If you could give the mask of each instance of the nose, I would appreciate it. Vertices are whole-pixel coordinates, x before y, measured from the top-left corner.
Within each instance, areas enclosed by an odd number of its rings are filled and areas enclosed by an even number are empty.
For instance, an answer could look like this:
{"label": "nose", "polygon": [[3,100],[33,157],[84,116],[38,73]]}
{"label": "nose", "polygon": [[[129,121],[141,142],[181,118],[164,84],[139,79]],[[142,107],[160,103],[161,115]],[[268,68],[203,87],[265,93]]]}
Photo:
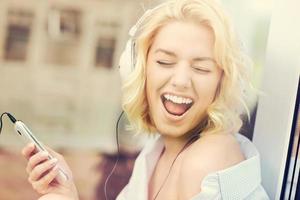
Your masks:
{"label": "nose", "polygon": [[186,89],[190,87],[191,87],[192,83],[192,79],[190,71],[190,68],[188,63],[178,63],[176,67],[175,67],[172,75],[171,82],[172,86],[176,88],[177,89],[181,90]]}

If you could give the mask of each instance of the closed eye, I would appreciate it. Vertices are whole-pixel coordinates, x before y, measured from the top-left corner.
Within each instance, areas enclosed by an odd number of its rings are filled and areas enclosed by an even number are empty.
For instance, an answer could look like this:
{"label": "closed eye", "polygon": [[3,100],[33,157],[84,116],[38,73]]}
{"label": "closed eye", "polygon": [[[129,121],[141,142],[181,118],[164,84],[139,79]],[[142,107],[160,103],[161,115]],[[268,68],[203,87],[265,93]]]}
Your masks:
{"label": "closed eye", "polygon": [[159,65],[166,66],[170,66],[175,64],[175,63],[163,61],[156,61]]}
{"label": "closed eye", "polygon": [[211,71],[209,69],[201,67],[193,67],[194,70],[198,72],[204,73],[208,73]]}

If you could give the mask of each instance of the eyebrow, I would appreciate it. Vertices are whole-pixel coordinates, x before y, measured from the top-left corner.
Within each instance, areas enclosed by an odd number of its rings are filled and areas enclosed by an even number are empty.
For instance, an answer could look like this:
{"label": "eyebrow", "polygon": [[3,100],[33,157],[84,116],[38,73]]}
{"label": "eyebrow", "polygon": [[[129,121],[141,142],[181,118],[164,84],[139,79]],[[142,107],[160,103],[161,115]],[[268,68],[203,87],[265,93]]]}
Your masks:
{"label": "eyebrow", "polygon": [[157,53],[161,52],[173,57],[174,57],[178,56],[173,52],[163,49],[160,48],[158,49],[153,53]]}
{"label": "eyebrow", "polygon": [[[173,57],[177,57],[177,55],[173,52],[163,49],[160,48],[154,51],[156,52],[153,53],[157,53],[161,52],[168,55]],[[215,63],[217,63],[216,60],[210,57],[197,57],[192,60],[194,61],[202,61],[209,60]]]}

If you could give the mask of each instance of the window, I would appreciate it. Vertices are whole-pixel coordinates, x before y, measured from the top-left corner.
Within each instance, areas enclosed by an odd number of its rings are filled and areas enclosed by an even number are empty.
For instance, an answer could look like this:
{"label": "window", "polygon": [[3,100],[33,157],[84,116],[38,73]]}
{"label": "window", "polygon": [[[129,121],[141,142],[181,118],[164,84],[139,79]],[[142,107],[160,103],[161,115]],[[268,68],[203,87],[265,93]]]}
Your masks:
{"label": "window", "polygon": [[99,67],[112,68],[113,62],[114,53],[115,47],[115,39],[113,38],[99,38],[98,42],[97,43],[96,50],[95,63],[96,67]]}
{"label": "window", "polygon": [[100,19],[100,16],[97,21],[95,21],[96,42],[95,47],[95,59],[94,57],[95,65],[96,67],[111,68],[113,67],[114,63],[114,55],[116,44],[117,34],[118,36],[119,25],[116,21],[112,20],[103,20],[107,18],[104,18],[103,15]]}
{"label": "window", "polygon": [[27,54],[27,50],[29,42],[31,29],[32,20],[33,16],[30,12],[22,10],[9,10],[7,19],[8,19],[6,36],[5,40],[4,59],[6,60],[10,60],[25,61],[26,59]]}
{"label": "window", "polygon": [[67,66],[75,66],[79,64],[80,39],[81,18],[81,14],[79,10],[70,9],[63,9],[53,8],[48,12],[47,30],[48,36],[45,46],[46,44],[45,62],[51,64],[62,66],[60,65]]}
{"label": "window", "polygon": [[77,39],[80,35],[80,23],[81,15],[79,11],[78,10],[70,9],[64,9],[52,8],[49,12],[48,17],[48,21],[47,28],[49,37],[53,39],[62,40],[72,40]]}

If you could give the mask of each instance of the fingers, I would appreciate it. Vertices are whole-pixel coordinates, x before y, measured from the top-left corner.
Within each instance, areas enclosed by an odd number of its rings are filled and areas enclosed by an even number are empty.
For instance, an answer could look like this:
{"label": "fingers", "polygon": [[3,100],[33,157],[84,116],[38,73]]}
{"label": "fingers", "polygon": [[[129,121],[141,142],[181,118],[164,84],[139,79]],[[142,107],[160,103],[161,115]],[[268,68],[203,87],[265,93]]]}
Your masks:
{"label": "fingers", "polygon": [[64,171],[67,175],[69,179],[71,172],[64,160],[63,156],[57,153],[51,149],[47,147],[45,147],[47,151],[39,151],[36,147],[34,143],[29,143],[22,149],[22,153],[24,157],[28,160],[26,170],[29,175],[28,180],[32,186],[34,190],[41,194],[45,194],[52,190],[56,190],[60,191],[62,185],[67,187],[71,187],[70,185],[68,186],[69,182],[63,181],[60,182],[59,179],[60,175],[61,165],[65,167]]}
{"label": "fingers", "polygon": [[25,158],[29,160],[30,157],[38,151],[36,149],[34,143],[30,143],[26,145],[22,150],[22,154]]}
{"label": "fingers", "polygon": [[43,177],[47,176],[48,173],[49,175],[49,170],[55,166],[57,165],[58,160],[55,158],[52,159],[48,160],[34,167],[29,176],[29,180],[31,183],[40,180],[38,179],[43,179]]}
{"label": "fingers", "polygon": [[47,151],[39,151],[33,143],[29,143],[22,149],[22,153],[28,161],[27,165],[26,170],[29,175],[28,180],[32,186],[34,190],[41,194],[45,194],[53,190],[61,190],[61,186],[72,187],[68,184],[72,183],[71,181],[65,182],[67,181],[60,181],[60,170],[62,170],[66,173],[69,181],[72,174],[68,166],[65,162],[63,156],[57,153],[50,148],[45,147]]}
{"label": "fingers", "polygon": [[38,180],[36,181],[30,181],[32,185],[33,188],[40,193],[45,194],[49,188],[49,184],[53,181],[58,174],[59,170],[58,165],[55,165],[48,173]]}
{"label": "fingers", "polygon": [[32,156],[29,160],[27,167],[27,171],[29,174],[28,180],[31,184],[33,188],[34,189],[38,192],[42,194],[44,194],[49,190],[50,186],[50,184],[55,178],[58,174],[59,170],[58,165],[58,159],[55,158],[49,159],[49,154],[46,152],[39,152]]}
{"label": "fingers", "polygon": [[29,173],[30,173],[35,166],[44,161],[49,159],[49,154],[47,152],[43,151],[38,153],[37,153],[32,156],[29,158],[29,162],[28,162],[26,170],[28,174]]}

